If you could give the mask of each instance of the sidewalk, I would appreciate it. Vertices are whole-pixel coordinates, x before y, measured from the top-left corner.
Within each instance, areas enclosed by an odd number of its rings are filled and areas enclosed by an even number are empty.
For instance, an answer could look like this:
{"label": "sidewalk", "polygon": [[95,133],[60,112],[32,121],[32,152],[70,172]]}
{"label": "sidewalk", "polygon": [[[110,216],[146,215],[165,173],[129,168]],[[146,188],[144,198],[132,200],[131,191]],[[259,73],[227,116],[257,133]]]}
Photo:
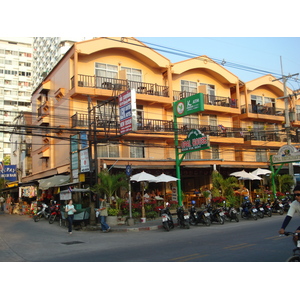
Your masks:
{"label": "sidewalk", "polygon": [[[111,232],[133,232],[151,230],[157,230],[162,228],[162,223],[161,218],[157,218],[152,220],[148,220],[144,223],[138,222],[134,224],[131,226],[124,224],[119,225],[111,226]],[[88,225],[85,230],[91,231],[96,230],[100,230],[100,224],[95,224],[97,225]]]}

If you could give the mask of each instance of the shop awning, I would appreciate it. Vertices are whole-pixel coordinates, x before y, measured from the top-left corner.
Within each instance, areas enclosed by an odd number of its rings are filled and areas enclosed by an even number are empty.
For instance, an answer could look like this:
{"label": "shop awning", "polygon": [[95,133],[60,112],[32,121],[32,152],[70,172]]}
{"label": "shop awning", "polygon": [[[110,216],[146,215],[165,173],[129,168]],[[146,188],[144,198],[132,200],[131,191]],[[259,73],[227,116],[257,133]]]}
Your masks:
{"label": "shop awning", "polygon": [[70,179],[70,175],[57,175],[44,179],[38,180],[39,184],[39,189],[44,190],[46,190],[52,187],[55,187],[68,182]]}

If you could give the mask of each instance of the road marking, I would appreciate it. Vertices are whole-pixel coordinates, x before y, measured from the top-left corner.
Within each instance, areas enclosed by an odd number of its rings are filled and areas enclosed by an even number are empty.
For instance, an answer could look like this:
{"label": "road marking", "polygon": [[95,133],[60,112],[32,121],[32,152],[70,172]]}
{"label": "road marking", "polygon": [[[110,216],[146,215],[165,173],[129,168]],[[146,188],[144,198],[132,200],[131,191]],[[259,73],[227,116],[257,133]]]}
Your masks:
{"label": "road marking", "polygon": [[201,255],[200,253],[196,253],[194,254],[193,254],[186,256],[175,258],[171,259],[171,261],[184,262],[195,259],[196,258],[198,258],[207,256],[209,255],[205,254]]}
{"label": "road marking", "polygon": [[254,246],[256,244],[248,244],[244,243],[242,244],[234,245],[223,248],[226,249],[233,250],[233,251],[242,249],[248,247]]}
{"label": "road marking", "polygon": [[264,239],[268,239],[277,240],[282,239],[282,236],[278,235],[277,235],[275,236],[274,236],[266,238]]}

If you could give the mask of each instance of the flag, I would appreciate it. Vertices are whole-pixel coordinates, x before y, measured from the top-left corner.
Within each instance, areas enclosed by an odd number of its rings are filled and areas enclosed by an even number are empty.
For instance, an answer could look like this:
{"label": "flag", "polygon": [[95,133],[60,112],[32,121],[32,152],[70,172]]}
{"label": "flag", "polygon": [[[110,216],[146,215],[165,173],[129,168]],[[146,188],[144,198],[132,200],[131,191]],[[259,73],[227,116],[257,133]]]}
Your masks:
{"label": "flag", "polygon": [[69,185],[68,190],[71,194],[72,190],[72,189]]}
{"label": "flag", "polygon": [[226,127],[225,127],[222,125],[218,125],[222,131],[226,131]]}

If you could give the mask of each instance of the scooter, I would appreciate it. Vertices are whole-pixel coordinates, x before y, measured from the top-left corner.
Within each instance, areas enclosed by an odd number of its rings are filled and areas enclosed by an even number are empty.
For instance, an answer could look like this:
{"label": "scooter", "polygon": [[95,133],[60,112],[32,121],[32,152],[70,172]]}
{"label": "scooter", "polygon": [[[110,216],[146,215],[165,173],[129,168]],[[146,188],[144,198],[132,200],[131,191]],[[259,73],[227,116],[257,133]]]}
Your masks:
{"label": "scooter", "polygon": [[264,218],[264,208],[263,208],[259,197],[257,194],[257,197],[254,202],[255,202],[255,207],[257,210],[257,216],[260,218]]}
{"label": "scooter", "polygon": [[286,213],[289,209],[290,205],[291,204],[293,200],[291,196],[288,192],[286,192],[286,196],[282,199],[283,208]]}
{"label": "scooter", "polygon": [[185,212],[182,206],[181,206],[177,208],[177,218],[178,224],[179,224],[181,228],[185,228],[188,229],[190,228],[189,221],[189,217],[188,212]]}
{"label": "scooter", "polygon": [[224,219],[224,213],[222,209],[222,208],[219,207],[215,208],[211,208],[213,207],[209,204],[207,207],[207,211],[211,214],[210,215],[211,222],[216,222],[221,224],[222,226],[225,222]]}
{"label": "scooter", "polygon": [[48,219],[50,215],[50,211],[49,210],[48,205],[47,205],[44,203],[42,203],[42,208],[38,207],[38,211],[39,210],[33,217],[33,219],[36,223],[37,222],[43,217],[46,219]]}
{"label": "scooter", "polygon": [[50,211],[49,224],[53,224],[57,217],[61,224],[61,217],[60,204],[56,204],[54,205],[50,208]]}
{"label": "scooter", "polygon": [[[241,217],[244,219],[249,219],[251,217],[255,220],[257,220],[257,210],[248,199],[245,199],[245,200],[242,205]],[[247,198],[249,197],[244,197]]]}
{"label": "scooter", "polygon": [[264,214],[268,216],[269,217],[273,216],[272,215],[272,210],[269,202],[267,201],[268,202],[264,202],[262,205],[262,206],[264,210]]}
{"label": "scooter", "polygon": [[169,209],[169,204],[167,201],[166,206],[166,207],[161,210],[162,223],[165,230],[168,231],[169,231],[174,228],[174,224],[172,216]]}
{"label": "scooter", "polygon": [[275,213],[280,213],[278,214],[283,215],[284,211],[283,204],[282,205],[281,201],[276,198],[275,199],[272,205],[271,206],[272,212]]}
{"label": "scooter", "polygon": [[229,221],[236,220],[234,221],[239,222],[239,218],[238,213],[236,209],[234,207],[230,206],[231,207],[223,207],[224,214],[225,220]]}
{"label": "scooter", "polygon": [[196,225],[201,223],[207,225],[205,226],[209,226],[211,225],[210,214],[206,209],[200,211],[196,211],[195,204],[193,200],[192,202],[192,206],[190,209],[189,223],[192,225]]}

